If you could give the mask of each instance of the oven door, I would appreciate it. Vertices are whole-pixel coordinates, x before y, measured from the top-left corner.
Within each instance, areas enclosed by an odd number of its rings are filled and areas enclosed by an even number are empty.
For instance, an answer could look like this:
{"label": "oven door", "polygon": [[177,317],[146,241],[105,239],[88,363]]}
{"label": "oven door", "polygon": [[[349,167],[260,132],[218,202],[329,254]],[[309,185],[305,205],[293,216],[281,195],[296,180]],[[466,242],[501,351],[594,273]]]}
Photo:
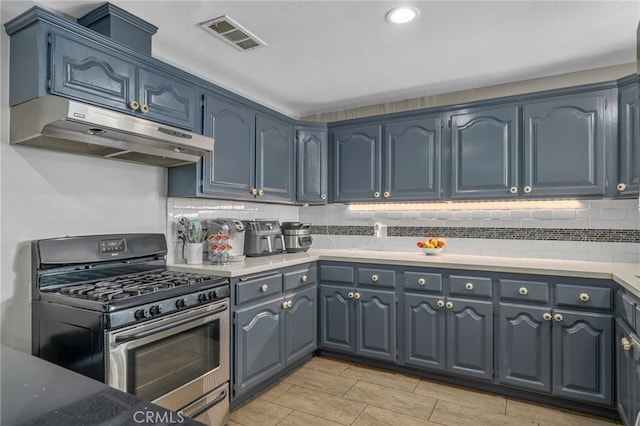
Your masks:
{"label": "oven door", "polygon": [[229,381],[229,300],[223,302],[191,309],[155,320],[107,333],[107,367],[108,377],[107,384],[120,390],[133,394],[171,410],[181,410]]}

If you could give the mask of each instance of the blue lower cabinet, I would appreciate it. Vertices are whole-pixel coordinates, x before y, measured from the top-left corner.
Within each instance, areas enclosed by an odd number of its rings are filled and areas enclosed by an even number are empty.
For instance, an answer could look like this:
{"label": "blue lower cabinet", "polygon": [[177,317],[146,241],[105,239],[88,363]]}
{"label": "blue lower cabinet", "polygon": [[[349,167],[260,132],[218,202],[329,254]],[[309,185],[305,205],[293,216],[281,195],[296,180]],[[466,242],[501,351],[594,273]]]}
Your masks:
{"label": "blue lower cabinet", "polygon": [[493,381],[493,302],[477,301],[471,301],[460,299],[448,298],[446,308],[446,370],[464,376]]}
{"label": "blue lower cabinet", "polygon": [[499,349],[498,354],[498,382],[526,389],[550,393],[552,389],[551,372],[551,309],[547,307],[541,307],[502,303],[499,307],[499,323],[497,332]]}
{"label": "blue lower cabinet", "polygon": [[316,287],[314,286],[302,291],[292,293],[286,296],[283,303],[286,303],[284,314],[285,358],[286,366],[302,358],[312,352],[317,348],[317,324]]}
{"label": "blue lower cabinet", "polygon": [[553,353],[553,380],[554,386],[553,393],[557,395],[603,405],[613,405],[612,375],[613,371],[613,315],[554,310],[554,323],[552,335]]}
{"label": "blue lower cabinet", "polygon": [[395,362],[396,358],[396,314],[395,291],[372,290],[321,284],[320,289],[320,348],[359,355],[364,357],[380,359]]}
{"label": "blue lower cabinet", "polygon": [[405,294],[404,299],[404,347],[402,353],[402,359],[405,364],[413,366],[435,370],[446,370],[445,358],[446,334],[444,309],[438,306],[438,303],[444,304],[444,297],[438,296],[428,296],[417,294]]}
{"label": "blue lower cabinet", "polygon": [[616,334],[615,345],[616,355],[617,401],[616,406],[622,420],[625,425],[632,425],[640,408],[640,404],[637,400],[640,396],[640,387],[635,386],[634,379],[640,383],[640,363],[636,364],[634,357],[634,349],[632,344],[635,337],[629,328],[622,319],[616,319]]}
{"label": "blue lower cabinet", "polygon": [[279,299],[258,304],[244,309],[237,310],[235,314],[236,372],[235,395],[237,397],[253,387],[267,380],[272,376],[284,369],[285,365],[284,312],[282,307],[283,299]]}

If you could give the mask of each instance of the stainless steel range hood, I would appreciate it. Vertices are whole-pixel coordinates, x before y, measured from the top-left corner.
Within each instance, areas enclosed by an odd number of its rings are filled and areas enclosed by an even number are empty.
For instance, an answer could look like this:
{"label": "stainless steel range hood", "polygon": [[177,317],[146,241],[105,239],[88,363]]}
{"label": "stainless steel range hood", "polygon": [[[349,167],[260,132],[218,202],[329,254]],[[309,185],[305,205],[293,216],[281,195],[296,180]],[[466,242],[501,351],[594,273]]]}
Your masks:
{"label": "stainless steel range hood", "polygon": [[166,167],[171,167],[199,161],[201,157],[213,150],[213,138],[204,136],[136,117],[53,95],[48,95],[11,107],[10,130],[10,143],[19,144],[69,152],[74,152]]}

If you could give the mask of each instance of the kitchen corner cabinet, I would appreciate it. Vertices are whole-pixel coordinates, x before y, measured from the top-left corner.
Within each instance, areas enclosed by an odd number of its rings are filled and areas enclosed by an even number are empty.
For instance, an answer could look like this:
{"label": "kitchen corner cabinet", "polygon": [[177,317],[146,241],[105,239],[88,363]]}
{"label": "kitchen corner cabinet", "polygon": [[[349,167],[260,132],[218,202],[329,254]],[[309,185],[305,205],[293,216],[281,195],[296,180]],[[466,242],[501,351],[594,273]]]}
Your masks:
{"label": "kitchen corner cabinet", "polygon": [[161,70],[138,63],[115,51],[87,40],[79,41],[53,32],[49,35],[50,51],[50,93],[84,101],[192,131],[198,128],[201,109],[197,88],[192,84]]}
{"label": "kitchen corner cabinet", "polygon": [[610,128],[610,90],[603,90],[525,103],[523,107],[523,124],[524,130],[523,151],[524,197],[562,196],[605,196],[605,142],[612,143]]}
{"label": "kitchen corner cabinet", "polygon": [[513,198],[518,195],[519,157],[519,143],[518,108],[514,106],[496,108],[478,108],[452,114],[450,118],[451,128],[451,155],[452,159],[451,176],[451,198]]}
{"label": "kitchen corner cabinet", "polygon": [[310,127],[299,126],[296,130],[296,162],[297,166],[296,175],[296,201],[300,203],[319,204],[326,204],[328,200],[328,149],[327,130]]}
{"label": "kitchen corner cabinet", "polygon": [[618,181],[616,187],[619,197],[638,197],[640,186],[640,106],[638,98],[638,82],[633,82],[620,88],[619,93],[618,111],[619,115],[618,126],[619,145],[618,164]]}
{"label": "kitchen corner cabinet", "polygon": [[202,172],[202,193],[234,198],[293,202],[293,126],[254,111],[232,100],[211,94],[205,95],[204,134],[214,137],[214,151],[203,159]]}
{"label": "kitchen corner cabinet", "polygon": [[350,127],[337,129],[332,133],[334,174],[334,201],[339,202],[353,201],[428,200],[441,198],[441,120],[439,115],[403,119],[383,120],[381,124]]}

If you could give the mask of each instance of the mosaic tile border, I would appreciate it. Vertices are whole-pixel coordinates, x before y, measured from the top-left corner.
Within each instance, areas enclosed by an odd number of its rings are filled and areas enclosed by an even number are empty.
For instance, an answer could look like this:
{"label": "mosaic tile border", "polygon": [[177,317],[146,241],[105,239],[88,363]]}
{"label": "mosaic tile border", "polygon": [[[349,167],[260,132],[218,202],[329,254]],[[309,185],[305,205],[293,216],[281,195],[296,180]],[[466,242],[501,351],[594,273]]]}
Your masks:
{"label": "mosaic tile border", "polygon": [[[610,229],[579,229],[557,228],[507,228],[485,227],[424,227],[402,226],[388,226],[387,235],[391,237],[415,237],[436,236],[446,238],[501,239],[514,240],[536,240],[561,241],[605,242],[640,243],[640,230]],[[311,225],[311,233],[319,235],[338,235],[373,236],[373,226],[346,226],[324,225]]]}

